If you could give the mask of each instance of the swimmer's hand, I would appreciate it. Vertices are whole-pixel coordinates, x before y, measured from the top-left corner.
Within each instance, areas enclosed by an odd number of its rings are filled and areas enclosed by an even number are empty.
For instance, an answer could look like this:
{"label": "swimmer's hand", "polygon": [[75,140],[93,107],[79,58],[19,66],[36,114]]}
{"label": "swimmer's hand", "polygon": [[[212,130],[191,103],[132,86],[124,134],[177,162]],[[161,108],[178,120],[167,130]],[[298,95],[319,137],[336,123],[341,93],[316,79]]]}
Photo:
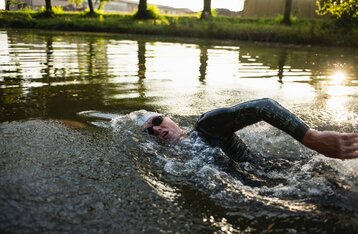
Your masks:
{"label": "swimmer's hand", "polygon": [[318,131],[313,129],[309,129],[306,133],[302,141],[305,146],[318,152],[328,157],[340,159],[353,159],[358,158],[358,134],[352,133],[341,133],[333,131]]}

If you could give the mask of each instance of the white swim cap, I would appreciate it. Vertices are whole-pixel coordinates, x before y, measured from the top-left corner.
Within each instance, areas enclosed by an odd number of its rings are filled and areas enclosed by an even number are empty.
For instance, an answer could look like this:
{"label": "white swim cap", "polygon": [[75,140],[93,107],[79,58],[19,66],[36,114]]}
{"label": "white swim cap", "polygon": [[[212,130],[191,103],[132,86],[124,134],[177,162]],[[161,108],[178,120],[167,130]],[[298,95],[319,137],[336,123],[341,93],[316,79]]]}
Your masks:
{"label": "white swim cap", "polygon": [[144,127],[148,120],[155,116],[161,115],[159,114],[161,113],[147,111],[145,110],[138,110],[140,111],[135,111],[130,113],[129,116],[129,118],[135,122],[135,124],[141,127]]}

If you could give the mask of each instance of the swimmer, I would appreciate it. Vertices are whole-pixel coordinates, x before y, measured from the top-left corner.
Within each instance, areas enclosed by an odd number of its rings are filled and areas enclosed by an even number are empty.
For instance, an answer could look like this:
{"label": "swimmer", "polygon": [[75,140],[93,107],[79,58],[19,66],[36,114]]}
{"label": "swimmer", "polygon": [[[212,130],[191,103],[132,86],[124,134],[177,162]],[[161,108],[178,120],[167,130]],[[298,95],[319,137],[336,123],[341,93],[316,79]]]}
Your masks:
{"label": "swimmer", "polygon": [[[231,107],[215,109],[205,113],[197,120],[194,130],[208,143],[213,146],[219,146],[226,155],[235,161],[246,161],[250,150],[235,132],[249,125],[255,124],[260,121],[264,121],[285,132],[301,143],[305,146],[322,154],[328,157],[340,159],[353,159],[358,158],[358,134],[352,133],[341,133],[333,131],[320,131],[312,129],[298,117],[277,102],[269,98],[265,98],[241,103]],[[186,132],[182,129],[173,120],[166,116],[151,112],[145,118],[141,126],[148,134],[156,136],[160,139],[175,142],[187,137],[190,133]]]}

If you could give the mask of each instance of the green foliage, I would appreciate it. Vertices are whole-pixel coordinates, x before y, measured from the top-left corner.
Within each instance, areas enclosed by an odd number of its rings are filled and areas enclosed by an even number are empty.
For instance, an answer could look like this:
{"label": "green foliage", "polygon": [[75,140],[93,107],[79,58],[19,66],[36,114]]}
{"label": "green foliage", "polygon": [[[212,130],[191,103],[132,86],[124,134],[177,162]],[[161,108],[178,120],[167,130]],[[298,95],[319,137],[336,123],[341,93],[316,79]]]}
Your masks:
{"label": "green foliage", "polygon": [[203,20],[198,20],[198,17],[194,15],[178,16],[163,15],[160,19],[144,20],[134,20],[132,14],[116,13],[97,14],[97,17],[84,17],[85,13],[73,12],[65,12],[61,14],[57,14],[52,17],[36,17],[35,13],[19,11],[4,12],[0,12],[0,27],[21,28],[33,28],[51,30],[85,31],[100,32],[125,33],[159,35],[190,37],[220,39],[227,40],[242,40],[272,42],[280,42],[306,44],[333,45],[358,46],[358,29],[353,28],[351,33],[337,33],[330,25],[334,24],[334,19],[315,20],[299,19],[289,27],[281,24],[278,18],[248,18],[217,16],[211,19]]}
{"label": "green foliage", "polygon": [[56,15],[63,14],[64,12],[62,7],[60,6],[54,6],[51,8],[52,10],[51,12],[47,12],[45,6],[42,6],[40,10],[36,15],[36,17],[40,17],[39,18],[43,17],[47,18],[45,17],[54,17]]}
{"label": "green foliage", "polygon": [[53,13],[56,14],[63,14],[64,12],[62,7],[60,6],[53,6],[52,9]]}
{"label": "green foliage", "polygon": [[283,22],[284,16],[280,14],[278,14],[273,20],[273,22],[278,23],[279,23]]}
{"label": "green foliage", "polygon": [[218,15],[218,13],[216,9],[214,9],[211,11],[211,15],[214,17],[217,17]]}
{"label": "green foliage", "polygon": [[7,0],[7,4],[10,6],[13,6],[17,8],[21,7],[24,3],[22,2],[24,1],[18,0]]}
{"label": "green foliage", "polygon": [[151,13],[154,18],[158,18],[162,17],[160,15],[159,8],[157,6],[153,5],[148,5],[148,11],[151,12]]}
{"label": "green foliage", "polygon": [[[280,14],[279,14],[274,18],[272,19],[272,23],[277,24],[279,24],[283,22],[284,16]],[[297,21],[297,17],[293,16],[290,16],[290,22],[291,24],[295,24]]]}
{"label": "green foliage", "polygon": [[46,11],[46,7],[44,6],[42,6],[40,10],[36,15],[37,18],[42,18],[42,17],[46,18],[50,17],[54,17],[55,15],[54,10],[53,12],[54,7],[52,7],[52,11],[50,12]]}
{"label": "green foliage", "polygon": [[196,13],[196,15],[199,19],[204,20],[216,20],[212,18],[214,18],[219,16],[219,15],[216,9],[212,9],[214,10],[211,10],[210,14],[208,13],[204,13],[203,15],[203,11],[200,11]]}
{"label": "green foliage", "polygon": [[96,11],[95,9],[94,13],[91,12],[89,8],[87,8],[82,12],[80,14],[81,16],[90,17],[96,17],[102,14],[102,12],[100,11]]}
{"label": "green foliage", "polygon": [[159,8],[157,6],[153,5],[148,5],[148,6],[145,12],[138,12],[140,11],[135,12],[133,16],[134,16],[135,19],[158,19],[162,18],[162,17],[159,12]]}
{"label": "green foliage", "polygon": [[76,6],[74,7],[79,7],[83,2],[83,0],[68,0],[68,2],[74,5]]}
{"label": "green foliage", "polygon": [[19,10],[20,11],[24,13],[26,13],[30,14],[35,12],[36,11],[32,10],[27,6]]}
{"label": "green foliage", "polygon": [[343,27],[348,28],[352,28],[356,26],[358,26],[358,0],[317,0],[316,5],[317,3],[318,10],[316,10],[317,14],[322,15],[328,15],[326,14],[333,16],[336,20],[337,25]]}
{"label": "green foliage", "polygon": [[[100,0],[100,1],[97,11],[101,13],[104,13],[105,6],[108,0]],[[80,0],[76,0],[78,1]]]}
{"label": "green foliage", "polygon": [[0,27],[8,27],[13,28],[11,27],[26,28],[30,28],[34,26],[34,21],[32,15],[35,14],[28,11],[24,11],[20,10],[22,11],[17,11],[16,13],[12,11],[4,12],[0,12]]}

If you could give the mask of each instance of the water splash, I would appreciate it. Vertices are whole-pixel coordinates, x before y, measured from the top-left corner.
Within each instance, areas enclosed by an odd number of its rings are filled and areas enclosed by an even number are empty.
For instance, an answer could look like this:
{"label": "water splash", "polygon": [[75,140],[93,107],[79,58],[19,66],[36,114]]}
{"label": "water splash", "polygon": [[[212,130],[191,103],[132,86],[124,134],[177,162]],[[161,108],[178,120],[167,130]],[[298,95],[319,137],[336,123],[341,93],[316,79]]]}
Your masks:
{"label": "water splash", "polygon": [[[239,163],[232,163],[219,148],[209,146],[195,131],[191,131],[188,138],[176,144],[162,142],[152,136],[144,134],[138,126],[138,118],[143,116],[144,111],[130,113],[126,115],[114,115],[106,114],[104,119],[111,117],[110,126],[114,133],[118,135],[118,139],[122,139],[127,153],[131,155],[148,184],[157,189],[157,193],[172,200],[179,196],[174,186],[187,186],[197,189],[211,198],[216,204],[231,209],[237,209],[243,206],[253,205],[260,208],[259,214],[262,210],[272,209],[287,212],[301,212],[307,214],[315,213],[319,206],[331,207],[326,211],[319,210],[322,213],[329,213],[329,209],[342,210],[352,212],[356,215],[356,207],[349,204],[357,198],[358,185],[356,181],[357,175],[357,162],[348,163],[328,159],[307,149],[279,130],[275,130],[266,124],[259,124],[239,131],[238,133],[244,141],[252,145],[256,156],[252,163],[245,162]],[[188,125],[193,119],[180,119],[180,122]],[[104,116],[96,114],[97,118]]]}

